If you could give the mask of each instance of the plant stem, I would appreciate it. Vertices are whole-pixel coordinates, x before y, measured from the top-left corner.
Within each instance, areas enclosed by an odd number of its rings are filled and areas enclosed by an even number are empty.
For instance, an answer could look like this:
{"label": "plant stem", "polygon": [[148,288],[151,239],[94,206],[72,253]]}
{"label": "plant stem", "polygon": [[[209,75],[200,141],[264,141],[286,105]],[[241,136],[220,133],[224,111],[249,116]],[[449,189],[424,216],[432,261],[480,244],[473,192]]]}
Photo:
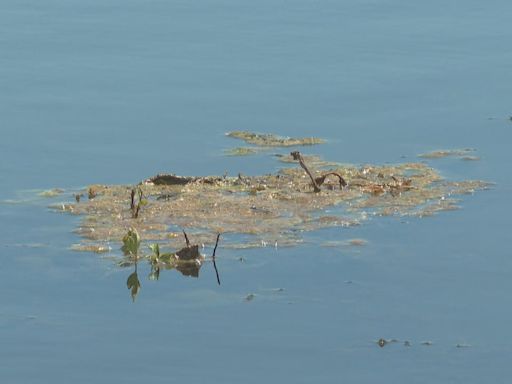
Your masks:
{"label": "plant stem", "polygon": [[295,152],[291,152],[291,156],[292,156],[294,160],[298,160],[301,167],[303,168],[310,178],[315,192],[317,192],[317,193],[321,191],[315,179],[305,164],[301,155],[299,151],[293,151]]}

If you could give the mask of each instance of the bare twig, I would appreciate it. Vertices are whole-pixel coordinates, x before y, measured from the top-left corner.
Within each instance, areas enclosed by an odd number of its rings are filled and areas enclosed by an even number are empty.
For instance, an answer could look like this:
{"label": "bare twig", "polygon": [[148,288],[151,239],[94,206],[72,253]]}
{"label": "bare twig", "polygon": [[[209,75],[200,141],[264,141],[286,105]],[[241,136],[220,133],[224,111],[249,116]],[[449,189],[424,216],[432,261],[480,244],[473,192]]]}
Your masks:
{"label": "bare twig", "polygon": [[314,178],[312,174],[307,167],[304,162],[304,160],[301,155],[299,151],[290,152],[292,156],[294,160],[298,160],[300,165],[306,172],[310,178],[315,192],[319,192],[321,191],[320,187],[324,182],[327,176],[332,175],[337,176],[339,180],[340,188],[341,189],[347,185],[347,183],[343,177],[339,173],[335,172],[330,172],[326,173],[320,177]]}
{"label": "bare twig", "polygon": [[347,186],[347,182],[345,180],[339,173],[335,172],[329,172],[325,174],[324,175],[317,178],[315,180],[317,183],[317,185],[321,186],[324,182],[327,176],[332,175],[337,176],[339,179],[340,189],[341,189],[346,186]]}
{"label": "bare twig", "polygon": [[186,242],[187,247],[190,247],[190,242],[187,235],[185,231],[183,229],[183,232]]}
{"label": "bare twig", "polygon": [[291,152],[291,157],[292,156],[294,160],[298,160],[301,167],[303,168],[310,178],[315,192],[319,192],[321,191],[315,179],[305,164],[301,155],[299,151],[293,151],[295,152]]}
{"label": "bare twig", "polygon": [[131,203],[130,208],[133,212],[135,209],[135,193],[136,193],[135,189],[132,189],[131,192]]}

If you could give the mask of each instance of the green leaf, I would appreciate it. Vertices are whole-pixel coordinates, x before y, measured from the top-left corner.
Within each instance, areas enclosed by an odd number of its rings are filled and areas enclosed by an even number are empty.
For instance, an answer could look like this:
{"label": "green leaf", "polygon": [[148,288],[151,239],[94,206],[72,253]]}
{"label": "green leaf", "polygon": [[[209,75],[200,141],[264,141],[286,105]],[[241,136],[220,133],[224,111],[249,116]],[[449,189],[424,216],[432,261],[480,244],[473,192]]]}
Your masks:
{"label": "green leaf", "polygon": [[155,244],[150,244],[149,247],[154,254],[157,258],[160,256],[160,252],[159,245],[158,243],[153,243]]}
{"label": "green leaf", "polygon": [[127,234],[123,237],[122,241],[123,241],[122,251],[127,255],[131,255],[135,256],[137,255],[140,244],[140,237],[138,233],[135,228],[130,228]]}

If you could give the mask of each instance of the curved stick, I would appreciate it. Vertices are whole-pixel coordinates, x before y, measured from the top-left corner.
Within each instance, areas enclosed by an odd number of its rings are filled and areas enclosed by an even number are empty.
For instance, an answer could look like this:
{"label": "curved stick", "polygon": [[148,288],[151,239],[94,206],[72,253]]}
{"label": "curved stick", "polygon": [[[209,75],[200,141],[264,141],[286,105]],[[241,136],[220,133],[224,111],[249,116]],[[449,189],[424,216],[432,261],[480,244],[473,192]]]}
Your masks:
{"label": "curved stick", "polygon": [[324,182],[326,177],[330,175],[333,175],[338,177],[339,179],[340,189],[343,189],[343,187],[347,186],[347,182],[345,180],[339,173],[335,172],[329,172],[320,177],[316,178],[316,181],[318,185],[322,185]]}
{"label": "curved stick", "polygon": [[291,152],[291,157],[292,156],[294,160],[298,160],[300,165],[306,172],[310,178],[312,182],[314,189],[315,192],[319,192],[321,191],[315,179],[305,164],[301,155],[299,151],[293,151],[295,152]]}

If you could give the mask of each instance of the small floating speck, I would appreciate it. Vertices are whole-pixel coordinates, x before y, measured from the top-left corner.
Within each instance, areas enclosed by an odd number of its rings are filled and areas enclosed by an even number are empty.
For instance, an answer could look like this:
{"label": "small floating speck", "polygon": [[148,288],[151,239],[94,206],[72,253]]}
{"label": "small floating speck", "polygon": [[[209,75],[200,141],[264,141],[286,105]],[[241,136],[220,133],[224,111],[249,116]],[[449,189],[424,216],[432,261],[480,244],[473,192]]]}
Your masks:
{"label": "small floating speck", "polygon": [[384,347],[386,345],[390,343],[396,343],[399,341],[396,339],[387,339],[381,338],[377,341],[377,345],[381,346],[379,347]]}
{"label": "small floating speck", "polygon": [[248,301],[252,301],[255,297],[255,294],[251,294],[253,293],[249,294],[245,297],[245,301],[250,302]]}
{"label": "small floating speck", "polygon": [[430,341],[424,341],[420,343],[422,344],[421,345],[427,346],[431,346],[434,344]]}

